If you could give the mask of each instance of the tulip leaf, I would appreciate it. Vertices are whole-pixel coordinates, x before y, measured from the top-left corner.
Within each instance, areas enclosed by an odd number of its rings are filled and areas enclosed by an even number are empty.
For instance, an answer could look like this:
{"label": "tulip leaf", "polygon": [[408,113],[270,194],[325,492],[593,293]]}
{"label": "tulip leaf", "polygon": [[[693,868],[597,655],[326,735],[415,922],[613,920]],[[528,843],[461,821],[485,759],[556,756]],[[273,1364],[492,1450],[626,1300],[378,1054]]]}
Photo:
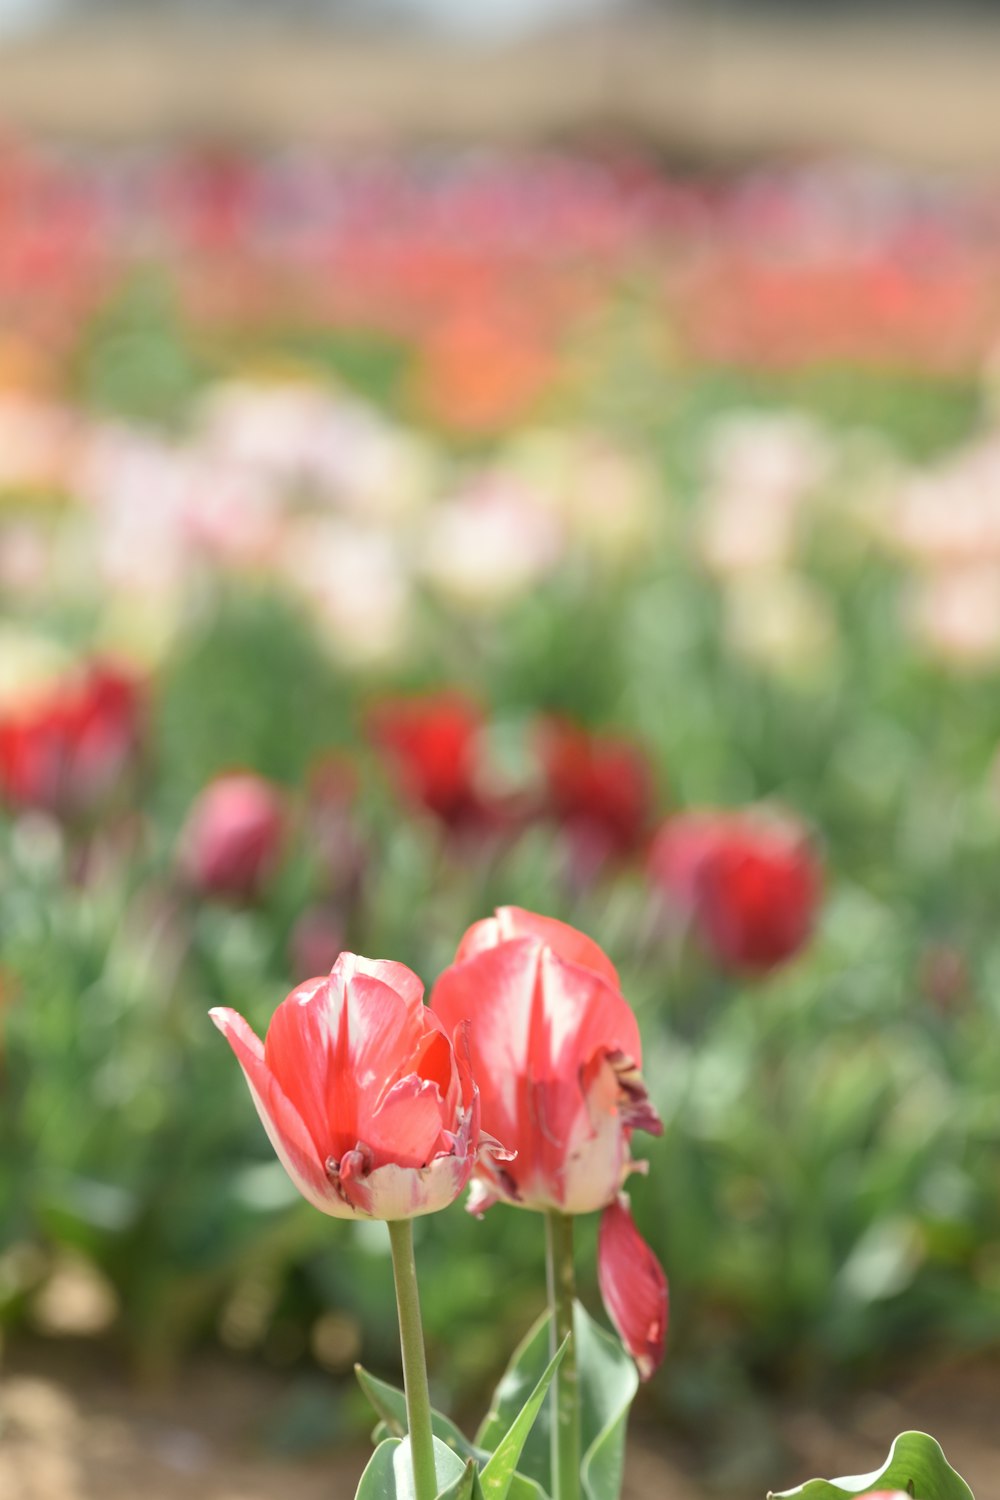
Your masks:
{"label": "tulip leaf", "polygon": [[526,1401],[495,1447],[480,1476],[480,1483],[485,1500],[507,1500],[515,1475],[516,1468],[526,1441],[537,1418],[556,1371],[566,1352],[569,1341],[568,1335],[549,1363]]}
{"label": "tulip leaf", "polygon": [[771,1493],[769,1500],[792,1500],[795,1496],[805,1500],[843,1500],[843,1496],[863,1496],[874,1490],[900,1492],[917,1500],[973,1500],[972,1491],[948,1463],[940,1446],[933,1438],[923,1432],[909,1431],[901,1434],[894,1440],[885,1464],[878,1470],[867,1475],[851,1476],[830,1481],[814,1479],[792,1490]]}
{"label": "tulip leaf", "polygon": [[390,1438],[378,1444],[363,1473],[354,1500],[397,1500],[397,1489],[394,1465],[394,1455],[400,1444],[400,1439]]}
{"label": "tulip leaf", "polygon": [[[355,1371],[359,1384],[374,1408],[389,1435],[399,1438],[405,1437],[408,1429],[405,1396],[402,1390],[374,1376],[358,1364]],[[434,1435],[455,1452],[466,1458],[473,1458],[483,1463],[488,1456],[484,1450],[475,1448],[451,1420],[440,1412],[432,1411],[432,1426]]]}
{"label": "tulip leaf", "polygon": [[[407,1430],[405,1395],[402,1390],[372,1375],[360,1365],[356,1365],[355,1370],[360,1385],[380,1417],[375,1433],[376,1442],[385,1437],[405,1438]],[[462,1457],[475,1459],[478,1464],[484,1465],[491,1455],[486,1450],[471,1443],[451,1420],[440,1412],[432,1411],[432,1425],[435,1436]],[[511,1479],[507,1500],[547,1500],[546,1492],[534,1481],[516,1472]]]}
{"label": "tulip leaf", "polygon": [[479,1484],[479,1473],[474,1459],[469,1458],[466,1463],[465,1468],[460,1476],[451,1484],[447,1488],[440,1490],[436,1500],[483,1500],[483,1493]]}
{"label": "tulip leaf", "polygon": [[[618,1500],[623,1479],[625,1434],[628,1412],[638,1386],[638,1377],[634,1364],[616,1339],[606,1332],[576,1302],[574,1324],[578,1373],[580,1382],[582,1447],[581,1476],[585,1500]],[[546,1312],[529,1331],[515,1353],[495,1393],[492,1407],[476,1436],[477,1445],[492,1452],[499,1444],[544,1371],[547,1357],[550,1315]],[[521,1473],[550,1493],[550,1403],[544,1403],[525,1443],[519,1463]]]}
{"label": "tulip leaf", "polygon": [[[447,1494],[457,1481],[466,1479],[467,1463],[438,1438],[434,1438],[435,1469],[439,1495],[443,1492]],[[394,1500],[416,1500],[416,1494],[410,1449],[410,1441],[408,1437],[397,1442],[392,1455],[393,1469],[395,1481]],[[464,1492],[460,1489],[458,1493],[464,1497]]]}

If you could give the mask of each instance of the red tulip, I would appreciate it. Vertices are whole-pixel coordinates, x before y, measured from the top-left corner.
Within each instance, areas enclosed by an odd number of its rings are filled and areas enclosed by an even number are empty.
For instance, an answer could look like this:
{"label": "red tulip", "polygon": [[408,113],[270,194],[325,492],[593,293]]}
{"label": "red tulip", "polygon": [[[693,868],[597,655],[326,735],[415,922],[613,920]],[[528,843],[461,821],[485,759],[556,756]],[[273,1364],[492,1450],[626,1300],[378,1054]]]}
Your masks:
{"label": "red tulip", "polygon": [[554,818],[565,827],[579,850],[599,865],[609,857],[625,857],[640,847],[647,832],[653,797],[653,780],[650,765],[642,751],[625,738],[591,733],[568,720],[553,718],[544,721],[540,733],[540,753],[545,781],[546,802]]}
{"label": "red tulip", "polygon": [[14,807],[41,809],[68,819],[95,811],[110,797],[137,755],[141,741],[143,708],[141,689],[135,679],[107,663],[94,662],[81,673],[56,683],[45,695],[0,717],[0,795]]}
{"label": "red tulip", "polygon": [[503,1151],[480,1132],[480,1101],[471,1073],[463,1024],[448,1031],[422,1002],[423,984],[405,965],[343,953],[327,978],[314,978],[297,987],[275,1011],[263,1044],[238,1013],[224,1007],[209,1012],[231,1045],[243,1069],[259,1115],[277,1155],[300,1193],[323,1213],[346,1218],[402,1219],[442,1209],[464,1189],[480,1155]]}
{"label": "red tulip", "polygon": [[369,732],[401,794],[412,803],[432,813],[446,825],[453,828],[479,821],[488,812],[477,784],[477,743],[483,729],[482,715],[475,704],[456,693],[445,692],[418,697],[390,699],[376,705],[369,717]]}
{"label": "red tulip", "polygon": [[[630,1285],[620,1271],[619,1251],[623,1241],[617,1199],[623,1181],[635,1165],[630,1158],[630,1138],[635,1127],[658,1133],[662,1127],[641,1078],[641,1043],[635,1016],[621,994],[615,968],[596,944],[566,924],[508,906],[470,928],[461,942],[454,964],[438,979],[431,1005],[447,1028],[469,1017],[472,1066],[482,1091],[483,1125],[517,1152],[513,1161],[501,1164],[488,1158],[479,1164],[469,1207],[479,1213],[498,1200],[528,1208],[574,1215],[611,1206],[615,1215],[605,1243],[610,1262],[605,1281],[614,1299],[614,1319],[631,1351],[652,1370],[650,1351],[662,1344],[663,1315],[653,1308],[648,1279],[636,1276]],[[644,1264],[653,1258],[644,1246]]]}
{"label": "red tulip", "polygon": [[648,1379],[662,1362],[669,1309],[669,1297],[666,1279],[657,1259],[636,1228],[626,1194],[621,1194],[602,1214],[598,1247],[598,1272],[604,1305],[622,1340],[635,1360],[642,1378]]}
{"label": "red tulip", "polygon": [[787,961],[805,945],[813,930],[821,897],[822,877],[819,861],[803,828],[792,819],[758,811],[682,813],[668,820],[655,840],[650,858],[650,875],[685,915],[691,918],[703,943],[722,966],[735,972],[764,972]]}
{"label": "red tulip", "polygon": [[190,810],[180,840],[180,863],[189,881],[201,892],[239,900],[256,898],[278,863],[285,834],[285,814],[278,789],[262,777],[248,772],[219,776],[205,787]]}

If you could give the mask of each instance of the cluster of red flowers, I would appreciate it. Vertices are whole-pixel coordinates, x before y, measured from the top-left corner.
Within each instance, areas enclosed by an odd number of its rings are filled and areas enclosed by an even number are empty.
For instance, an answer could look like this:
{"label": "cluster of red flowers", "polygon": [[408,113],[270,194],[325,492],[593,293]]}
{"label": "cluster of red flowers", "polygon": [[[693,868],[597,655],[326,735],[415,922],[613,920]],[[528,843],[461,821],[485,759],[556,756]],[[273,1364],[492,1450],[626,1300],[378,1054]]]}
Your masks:
{"label": "cluster of red flowers", "polygon": [[[548,823],[564,838],[575,881],[591,882],[610,862],[639,861],[676,922],[692,928],[701,946],[723,970],[746,976],[766,972],[794,957],[810,939],[822,898],[822,869],[813,842],[799,821],[766,808],[679,811],[657,818],[654,769],[644,751],[622,736],[593,733],[564,719],[543,716],[530,732],[537,759],[527,785],[518,789],[490,781],[487,719],[477,705],[455,692],[382,700],[367,715],[368,734],[399,797],[415,811],[433,818],[464,855],[472,845],[513,837],[531,824]],[[240,773],[218,778],[205,789],[192,808],[181,841],[182,865],[192,885],[207,894],[245,901],[259,896],[287,844],[288,816],[282,792],[259,776]],[[338,758],[314,776],[310,793],[310,826],[322,845],[321,862],[334,876],[330,885],[345,886],[364,859],[359,831],[350,811],[358,780],[350,764]],[[310,937],[304,951],[322,951]]]}
{"label": "cluster of red flowers", "polygon": [[451,425],[489,431],[523,415],[561,373],[568,337],[598,311],[622,276],[657,268],[650,295],[660,315],[702,359],[787,365],[826,359],[962,371],[977,368],[995,343],[1000,316],[996,287],[996,201],[986,192],[872,179],[828,168],[778,172],[709,183],[668,177],[637,157],[599,160],[555,152],[470,158],[454,153],[343,159],[306,151],[263,160],[232,152],[152,152],[119,163],[41,153],[8,143],[0,152],[0,306],[12,331],[20,330],[60,359],[84,322],[152,246],[174,275],[184,304],[195,320],[319,324],[388,334],[414,346],[411,393],[420,408]]}

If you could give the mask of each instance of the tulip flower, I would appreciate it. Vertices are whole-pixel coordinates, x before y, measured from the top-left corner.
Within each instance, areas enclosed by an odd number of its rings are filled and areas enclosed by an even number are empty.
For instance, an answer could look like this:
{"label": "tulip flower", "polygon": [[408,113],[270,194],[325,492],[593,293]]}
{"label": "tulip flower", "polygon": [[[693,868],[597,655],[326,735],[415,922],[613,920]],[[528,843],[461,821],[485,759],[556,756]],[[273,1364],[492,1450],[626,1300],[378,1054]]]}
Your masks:
{"label": "tulip flower", "polygon": [[327,978],[314,978],[298,986],[275,1011],[263,1044],[237,1012],[221,1007],[209,1013],[231,1045],[243,1069],[258,1113],[278,1156],[299,1192],[320,1211],[336,1217],[396,1220],[435,1211],[451,1203],[465,1187],[480,1154],[496,1150],[496,1143],[480,1136],[480,1107],[461,1023],[449,1029],[422,1003],[422,982],[404,965],[343,953]]}
{"label": "tulip flower", "polygon": [[405,965],[341,953],[329,975],[298,986],[275,1011],[263,1044],[240,1014],[228,1008],[213,1009],[209,1015],[228,1040],[244,1072],[256,1109],[277,1155],[299,1192],[314,1206],[331,1217],[387,1220],[393,1257],[416,1500],[432,1500],[437,1493],[430,1408],[410,1219],[448,1206],[465,1187],[480,1155],[506,1155],[496,1142],[480,1133],[480,1099],[470,1071],[464,1022],[449,1032],[423,1004],[423,985]]}
{"label": "tulip flower", "polygon": [[66,819],[92,813],[104,805],[137,757],[142,737],[143,704],[140,686],[126,673],[105,662],[92,662],[79,674],[53,684],[43,695],[7,711],[0,720],[0,794],[12,807],[40,809]]}
{"label": "tulip flower", "polygon": [[490,817],[478,783],[478,746],[484,725],[479,707],[456,692],[443,692],[419,697],[388,699],[375,705],[368,718],[368,731],[402,797],[429,812],[453,830],[481,823]]}
{"label": "tulip flower", "polygon": [[[567,1226],[572,1215],[604,1209],[612,1216],[601,1240],[601,1278],[610,1315],[645,1377],[651,1374],[661,1359],[667,1312],[664,1275],[618,1199],[622,1183],[635,1166],[630,1157],[630,1137],[636,1127],[658,1134],[662,1127],[641,1079],[641,1040],[635,1015],[621,994],[616,970],[596,943],[564,923],[508,906],[470,928],[460,944],[454,964],[437,980],[431,1007],[449,1029],[468,1017],[473,1071],[480,1084],[484,1127],[517,1152],[512,1162],[486,1158],[479,1162],[469,1207],[480,1213],[498,1200],[547,1213],[551,1225]],[[624,1275],[624,1257],[635,1255],[643,1274]]]}
{"label": "tulip flower", "polygon": [[623,737],[593,734],[570,721],[553,717],[542,722],[539,735],[539,751],[545,783],[545,799],[554,819],[566,830],[577,853],[591,866],[600,866],[607,858],[626,857],[640,847],[647,832],[653,797],[653,779],[650,765],[641,750]]}
{"label": "tulip flower", "polygon": [[814,927],[822,891],[822,870],[805,830],[794,819],[754,810],[732,812],[716,811],[682,813],[668,820],[654,841],[649,860],[650,877],[680,912],[691,921],[704,946],[722,967],[736,973],[763,973],[789,960],[804,947]]}
{"label": "tulip flower", "polygon": [[278,789],[264,778],[248,773],[222,775],[207,784],[190,810],[180,838],[180,865],[190,884],[202,893],[237,900],[256,899],[278,863],[285,834],[285,814]]}

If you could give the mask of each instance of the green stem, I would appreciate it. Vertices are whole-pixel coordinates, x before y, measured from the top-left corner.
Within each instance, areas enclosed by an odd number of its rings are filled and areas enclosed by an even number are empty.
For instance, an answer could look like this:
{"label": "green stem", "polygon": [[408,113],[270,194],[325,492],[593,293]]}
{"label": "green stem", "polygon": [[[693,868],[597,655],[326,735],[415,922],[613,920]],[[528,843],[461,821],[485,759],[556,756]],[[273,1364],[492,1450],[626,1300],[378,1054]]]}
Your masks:
{"label": "green stem", "polygon": [[547,1269],[548,1296],[552,1319],[550,1327],[550,1353],[554,1354],[569,1335],[569,1343],[553,1382],[552,1395],[552,1459],[553,1500],[579,1500],[581,1450],[580,1399],[574,1330],[574,1308],[575,1286],[573,1255],[573,1218],[550,1210],[546,1215]]}
{"label": "green stem", "polygon": [[413,1248],[412,1221],[408,1219],[387,1222],[390,1239],[395,1283],[408,1424],[416,1500],[435,1500],[437,1492],[431,1409],[427,1377],[416,1269]]}

